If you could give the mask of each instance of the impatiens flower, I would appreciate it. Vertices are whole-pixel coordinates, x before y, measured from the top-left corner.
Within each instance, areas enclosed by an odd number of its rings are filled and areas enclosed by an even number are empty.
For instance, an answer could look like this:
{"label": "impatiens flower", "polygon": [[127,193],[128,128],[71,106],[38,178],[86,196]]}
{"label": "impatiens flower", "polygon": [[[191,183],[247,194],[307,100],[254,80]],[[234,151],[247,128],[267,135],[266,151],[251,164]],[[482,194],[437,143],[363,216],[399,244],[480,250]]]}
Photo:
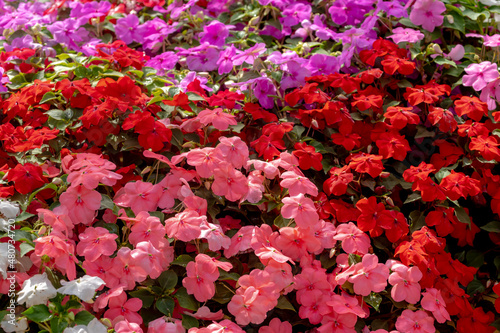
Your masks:
{"label": "impatiens flower", "polygon": [[[19,332],[19,333],[28,331],[28,321],[26,317],[18,317],[13,321],[9,318],[10,314],[6,314],[4,318],[1,323],[0,327],[7,333],[15,332],[15,333]],[[100,333],[106,333],[104,332],[97,332]]]}
{"label": "impatiens flower", "polygon": [[232,201],[236,201],[242,198],[248,191],[248,185],[246,177],[239,171],[230,166],[231,165],[225,164],[227,165],[222,165],[213,171],[214,179],[212,186],[212,191],[217,195],[221,196],[225,196],[227,200]]}
{"label": "impatiens flower", "polygon": [[270,321],[269,326],[264,326],[259,329],[258,333],[292,333],[292,326],[288,321],[282,322],[278,319],[280,318],[275,318]]}
{"label": "impatiens flower", "polygon": [[[120,321],[117,323],[133,323],[142,324],[143,320],[141,316],[138,312],[141,308],[143,303],[139,298],[131,298],[127,300],[127,295],[124,291],[121,294],[115,297],[110,298],[109,303],[109,309],[104,313],[104,317],[109,319],[116,323],[116,319]],[[134,332],[132,331],[122,331],[125,332]],[[137,324],[137,328],[141,329],[140,328]]]}
{"label": "impatiens flower", "polygon": [[[186,331],[182,325],[182,321],[173,319],[166,317],[162,317],[155,320],[149,322],[147,333],[185,333]],[[222,318],[216,318],[221,319]]]}
{"label": "impatiens flower", "polygon": [[436,26],[440,26],[443,22],[444,16],[440,14],[446,10],[445,4],[438,0],[417,0],[413,6],[410,15],[410,19],[412,23],[416,25],[420,25],[426,30],[432,32]]}
{"label": "impatiens flower", "polygon": [[391,295],[395,302],[400,302],[404,300],[412,304],[416,304],[420,298],[420,294],[421,288],[418,282],[422,279],[422,274],[418,267],[414,266],[410,268],[402,264],[397,264],[390,267],[393,272],[389,277],[388,282],[393,286],[391,291]]}
{"label": "impatiens flower", "polygon": [[450,319],[450,315],[446,309],[446,304],[442,296],[440,291],[434,288],[427,288],[426,292],[422,293],[423,297],[421,301],[421,304],[424,309],[432,312],[435,318],[439,323],[443,323]]}
{"label": "impatiens flower", "polygon": [[370,239],[368,235],[362,232],[354,223],[350,222],[348,223],[343,223],[338,226],[336,230],[336,233],[333,238],[336,240],[342,241],[342,248],[345,252],[350,253],[357,253],[362,255],[367,253],[370,246]]}
{"label": "impatiens flower", "polygon": [[396,325],[397,330],[403,333],[431,333],[435,332],[434,321],[432,317],[428,316],[426,312],[419,310],[414,312],[410,310],[404,310],[401,315],[401,316],[397,318]]}
{"label": "impatiens flower", "polygon": [[29,279],[24,281],[22,289],[18,294],[17,303],[22,304],[26,303],[26,307],[28,308],[35,305],[44,304],[50,299],[56,296],[57,292],[48,278],[45,272],[42,274],[37,274]]}
{"label": "impatiens flower", "polygon": [[295,196],[301,194],[308,194],[314,196],[318,195],[318,190],[316,186],[306,177],[302,175],[298,175],[295,171],[287,171],[282,174],[281,177],[283,179],[280,183],[281,187],[288,188],[290,196]]}
{"label": "impatiens flower", "polygon": [[202,111],[198,114],[198,118],[203,125],[212,124],[216,128],[220,130],[226,130],[229,125],[236,125],[237,123],[235,119],[235,116],[224,112],[221,108],[217,108],[213,110],[207,109]]}
{"label": "impatiens flower", "polygon": [[157,207],[159,199],[162,193],[160,188],[148,182],[138,181],[128,183],[116,193],[114,201],[117,205],[125,207],[130,207],[135,214],[137,214],[142,211],[154,211]]}
{"label": "impatiens flower", "polygon": [[167,234],[169,238],[174,238],[186,242],[188,242],[197,238],[201,236],[201,223],[206,220],[206,216],[200,216],[194,211],[187,211],[180,213],[176,214],[175,217],[170,218],[165,221],[165,226]]}
{"label": "impatiens flower", "polygon": [[378,259],[376,255],[370,254],[365,254],[363,257],[362,262],[355,265],[356,271],[349,279],[349,282],[353,283],[354,292],[360,295],[367,296],[372,292],[379,292],[385,289],[389,275],[389,269],[386,265],[378,263]]}
{"label": "impatiens flower", "polygon": [[230,313],[235,316],[236,322],[240,325],[245,326],[250,323],[259,324],[265,320],[269,302],[267,298],[259,295],[260,291],[251,285],[243,291],[239,289],[237,294],[233,296],[227,307]]}
{"label": "impatiens flower", "polygon": [[233,57],[233,65],[238,66],[246,62],[247,63],[251,65],[255,64],[254,63],[254,60],[267,50],[264,43],[257,43],[252,47],[241,52]]}
{"label": "impatiens flower", "polygon": [[86,259],[92,262],[102,255],[109,256],[113,254],[117,248],[117,244],[115,240],[118,236],[118,235],[110,233],[107,229],[100,227],[95,228],[91,227],[87,227],[83,233],[79,234],[80,241],[77,245],[76,249],[78,255],[86,256]]}
{"label": "impatiens flower", "polygon": [[90,275],[86,275],[82,277],[68,282],[63,280],[61,280],[62,287],[57,290],[59,293],[67,295],[75,295],[83,301],[89,303],[91,302],[96,290],[105,284],[103,280],[98,277],[88,276]]}
{"label": "impatiens flower", "polygon": [[309,198],[307,198],[301,193],[295,196],[283,198],[282,201],[284,205],[281,210],[281,214],[282,214],[284,218],[293,218],[299,227],[306,228],[315,225],[319,220],[319,216],[314,205],[314,202]]}
{"label": "impatiens flower", "polygon": [[462,80],[464,86],[472,86],[476,91],[480,91],[487,86],[487,84],[496,80],[499,76],[498,68],[496,63],[492,63],[488,61],[484,61],[479,64],[470,64],[464,71],[468,74],[463,76]]}
{"label": "impatiens flower", "polygon": [[424,34],[417,30],[406,28],[399,27],[392,30],[393,34],[393,35],[387,37],[392,39],[396,44],[403,42],[415,43],[420,40],[424,39]]}
{"label": "impatiens flower", "polygon": [[107,327],[100,322],[97,318],[93,318],[87,325],[79,325],[72,327],[68,327],[64,329],[63,333],[107,333]]}

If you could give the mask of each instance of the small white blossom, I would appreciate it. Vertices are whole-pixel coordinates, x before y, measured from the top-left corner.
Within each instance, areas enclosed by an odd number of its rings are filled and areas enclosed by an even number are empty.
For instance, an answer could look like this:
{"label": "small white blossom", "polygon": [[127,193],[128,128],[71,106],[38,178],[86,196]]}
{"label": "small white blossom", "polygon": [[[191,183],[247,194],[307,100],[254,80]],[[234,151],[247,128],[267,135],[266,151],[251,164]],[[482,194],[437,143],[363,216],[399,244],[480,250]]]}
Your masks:
{"label": "small white blossom", "polygon": [[26,318],[22,316],[20,320],[15,319],[11,319],[10,320],[9,315],[6,315],[1,323],[1,327],[5,332],[9,333],[14,332],[18,333],[19,332],[27,332],[28,330],[28,322]]}
{"label": "small white blossom", "polygon": [[92,319],[87,326],[83,325],[78,325],[74,327],[69,328],[69,327],[64,330],[63,333],[107,333],[107,328],[96,318]]}
{"label": "small white blossom", "polygon": [[10,219],[15,218],[20,212],[19,206],[18,205],[8,201],[2,200],[0,200],[0,214],[2,214],[5,218]]}
{"label": "small white blossom", "polygon": [[4,280],[7,276],[7,271],[9,263],[8,260],[8,256],[9,244],[7,243],[0,243],[0,273]]}
{"label": "small white blossom", "polygon": [[85,276],[69,282],[62,280],[61,283],[63,286],[56,291],[66,295],[74,295],[78,297],[82,300],[88,303],[92,302],[96,289],[105,284],[105,283],[101,278],[85,275]]}
{"label": "small white blossom", "polygon": [[56,290],[48,279],[46,273],[34,275],[31,279],[24,281],[22,290],[18,294],[18,298],[17,300],[19,304],[25,303],[28,308],[34,305],[44,304],[50,299],[56,296],[57,292]]}

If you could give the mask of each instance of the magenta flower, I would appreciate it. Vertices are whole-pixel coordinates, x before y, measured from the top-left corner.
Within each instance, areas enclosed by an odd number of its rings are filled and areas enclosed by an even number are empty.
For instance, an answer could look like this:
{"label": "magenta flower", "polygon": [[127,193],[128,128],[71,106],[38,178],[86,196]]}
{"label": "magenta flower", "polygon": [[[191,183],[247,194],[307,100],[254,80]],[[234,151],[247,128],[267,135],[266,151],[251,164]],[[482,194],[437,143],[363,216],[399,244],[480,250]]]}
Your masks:
{"label": "magenta flower", "polygon": [[394,35],[388,36],[397,44],[403,42],[415,43],[420,40],[424,39],[424,34],[417,30],[406,28],[399,27],[392,30],[393,34]]}
{"label": "magenta flower", "polygon": [[253,65],[255,59],[257,58],[266,51],[266,48],[264,43],[258,43],[252,47],[238,54],[233,57],[233,64],[237,66],[242,64],[245,62],[251,65]]}
{"label": "magenta flower", "polygon": [[479,64],[470,64],[464,71],[468,74],[463,76],[463,86],[472,86],[476,91],[480,91],[487,86],[487,84],[491,82],[496,80],[499,76],[498,68],[496,63],[492,63],[488,61],[484,61]]}
{"label": "magenta flower", "polygon": [[123,41],[128,44],[129,44],[135,41],[140,43],[142,40],[142,36],[137,28],[139,24],[139,19],[135,14],[131,14],[123,18],[118,19],[115,27],[115,31],[117,38]]}
{"label": "magenta flower", "polygon": [[408,310],[404,310],[401,315],[396,322],[396,326],[397,330],[403,333],[432,333],[436,331],[434,325],[434,320],[432,317],[428,316],[426,312],[419,310],[415,312]]}
{"label": "magenta flower", "polygon": [[224,46],[225,40],[229,35],[229,29],[235,27],[231,25],[226,25],[218,21],[212,21],[211,23],[203,27],[203,31],[200,35],[200,43],[208,43],[208,44],[220,47]]}
{"label": "magenta flower", "polygon": [[411,22],[416,25],[420,25],[426,30],[432,32],[436,26],[443,24],[444,16],[440,14],[446,10],[445,4],[440,1],[436,0],[417,0],[413,6],[410,16]]}

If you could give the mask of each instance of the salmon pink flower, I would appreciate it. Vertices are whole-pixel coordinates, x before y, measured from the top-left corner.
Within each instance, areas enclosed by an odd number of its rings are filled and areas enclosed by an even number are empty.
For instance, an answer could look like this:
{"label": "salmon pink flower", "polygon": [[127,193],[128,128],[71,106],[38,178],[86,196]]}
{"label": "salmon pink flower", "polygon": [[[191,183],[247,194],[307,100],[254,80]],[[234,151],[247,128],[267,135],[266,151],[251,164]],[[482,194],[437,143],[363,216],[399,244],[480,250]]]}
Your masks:
{"label": "salmon pink flower", "polygon": [[418,267],[414,266],[409,269],[406,265],[400,264],[396,264],[391,267],[391,269],[393,272],[389,277],[388,281],[393,287],[391,291],[391,295],[395,302],[407,301],[408,303],[415,304],[419,301],[421,288],[419,282],[423,276],[421,272]]}
{"label": "salmon pink flower", "polygon": [[153,246],[158,247],[164,238],[166,232],[164,227],[161,223],[159,218],[154,216],[150,216],[148,212],[141,211],[136,217],[136,221],[131,228],[131,232],[129,235],[129,242],[134,245],[136,245],[141,242],[147,241],[151,243]]}
{"label": "salmon pink flower", "polygon": [[287,171],[282,174],[281,177],[283,179],[280,183],[281,186],[288,189],[291,196],[295,196],[301,194],[308,194],[314,196],[318,196],[318,190],[316,186],[305,176],[296,174],[294,171]]}
{"label": "salmon pink flower", "polygon": [[68,207],[68,215],[74,224],[82,223],[88,225],[92,223],[96,214],[96,210],[100,209],[101,199],[101,194],[94,190],[90,190],[81,185],[69,187],[67,191],[61,194],[59,200],[62,206]]}
{"label": "salmon pink flower", "polygon": [[220,144],[217,145],[217,149],[223,158],[221,159],[229,162],[232,166],[236,168],[240,168],[247,165],[249,153],[249,148],[243,140],[237,136],[234,136],[229,138],[223,137],[219,137]]}
{"label": "salmon pink flower", "polygon": [[282,322],[278,319],[280,318],[274,318],[269,322],[269,326],[264,326],[259,329],[258,333],[292,333],[292,326],[288,321]]}
{"label": "salmon pink flower", "polygon": [[115,240],[118,236],[118,235],[110,233],[107,229],[100,227],[95,228],[91,227],[87,227],[83,233],[79,234],[80,241],[77,245],[76,249],[78,255],[85,256],[85,259],[91,262],[95,261],[102,255],[106,256],[110,256],[115,252],[117,248],[117,244]]}
{"label": "salmon pink flower", "polygon": [[193,295],[197,300],[201,302],[205,302],[210,299],[215,295],[215,286],[214,282],[218,279],[218,272],[214,280],[214,275],[204,271],[202,266],[201,266],[196,262],[189,262],[186,268],[187,272],[187,276],[183,280],[183,285],[187,290],[188,293]]}
{"label": "salmon pink flower", "polygon": [[165,226],[167,234],[169,238],[174,238],[186,242],[193,240],[200,237],[201,233],[201,224],[205,221],[206,223],[206,216],[200,216],[194,211],[186,211],[176,214],[174,217],[170,218],[165,221]]}
{"label": "salmon pink flower", "polygon": [[214,194],[221,196],[225,196],[226,199],[230,201],[237,201],[243,197],[248,191],[248,183],[246,177],[239,171],[235,169],[228,164],[220,166],[213,171],[214,178],[214,182],[212,184],[212,190]]}
{"label": "salmon pink flower", "polygon": [[161,187],[156,186],[149,182],[137,181],[127,183],[124,187],[117,192],[115,196],[114,203],[117,205],[125,207],[130,207],[135,214],[138,214],[142,211],[153,211],[157,208],[159,199],[162,194],[162,190]]}
{"label": "salmon pink flower", "polygon": [[323,316],[331,312],[330,308],[325,301],[329,299],[328,295],[319,290],[312,290],[307,292],[308,293],[301,298],[301,306],[299,310],[299,314],[300,318],[304,319],[308,319],[310,323],[314,325],[318,324],[323,320]]}
{"label": "salmon pink flower", "polygon": [[239,288],[236,295],[234,295],[227,307],[230,313],[235,316],[236,322],[240,325],[245,326],[250,323],[259,324],[265,320],[269,302],[267,298],[259,295],[259,290],[252,286],[251,286],[243,291]]}
{"label": "salmon pink flower", "polygon": [[222,161],[220,159],[215,148],[206,147],[202,149],[194,149],[189,151],[186,156],[188,164],[196,167],[196,170],[201,177],[206,178],[210,178],[213,174],[214,169],[219,166]]}
{"label": "salmon pink flower", "polygon": [[371,254],[365,254],[363,257],[362,262],[355,265],[356,271],[348,280],[349,282],[353,283],[354,292],[359,295],[367,296],[372,292],[380,292],[386,288],[389,275],[389,269],[386,265],[378,263],[378,256]]}
{"label": "salmon pink flower", "polygon": [[319,216],[314,205],[314,202],[309,198],[307,198],[301,193],[295,196],[283,198],[282,201],[284,205],[281,209],[281,213],[284,218],[293,218],[299,227],[303,228],[307,228],[310,226],[314,226],[319,220]]}
{"label": "salmon pink flower", "polygon": [[197,117],[202,124],[206,126],[206,125],[211,124],[217,129],[222,131],[227,130],[230,125],[238,125],[234,115],[223,112],[223,109],[219,108],[213,109],[215,110],[206,109],[200,112]]}
{"label": "salmon pink flower", "polygon": [[120,321],[124,319],[129,322],[133,323],[142,324],[143,320],[138,312],[142,306],[142,301],[138,298],[132,298],[127,300],[127,294],[124,292],[115,297],[110,298],[109,303],[109,309],[104,313],[104,317],[109,319],[113,322],[118,319]]}
{"label": "salmon pink flower", "polygon": [[404,310],[401,315],[401,316],[397,318],[396,325],[397,330],[403,333],[432,333],[436,331],[434,325],[434,320],[432,317],[428,316],[426,312],[419,310],[415,312],[408,310]]}
{"label": "salmon pink flower", "polygon": [[436,320],[440,323],[444,323],[448,320],[451,320],[448,312],[446,309],[446,303],[441,295],[441,291],[434,288],[427,288],[426,292],[422,293],[423,297],[421,301],[421,304],[424,309],[432,312]]}
{"label": "salmon pink flower", "polygon": [[339,225],[336,230],[336,233],[333,239],[342,241],[342,248],[345,252],[350,253],[357,253],[362,255],[367,253],[370,246],[370,239],[368,235],[363,232],[353,223],[349,222],[348,224],[344,223]]}

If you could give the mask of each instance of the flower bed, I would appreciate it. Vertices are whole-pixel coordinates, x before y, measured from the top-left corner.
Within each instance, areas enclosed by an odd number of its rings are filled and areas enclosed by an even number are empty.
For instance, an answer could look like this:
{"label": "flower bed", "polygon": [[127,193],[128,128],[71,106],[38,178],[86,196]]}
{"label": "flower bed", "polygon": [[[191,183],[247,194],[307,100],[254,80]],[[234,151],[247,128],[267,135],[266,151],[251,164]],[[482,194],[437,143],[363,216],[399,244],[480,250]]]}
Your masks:
{"label": "flower bed", "polygon": [[1,327],[5,332],[102,333],[313,332],[493,332],[499,327],[500,225],[500,112],[496,111],[500,95],[498,24],[500,13],[495,1],[375,1],[207,0],[63,1],[1,1],[0,104],[0,173],[0,281]]}

